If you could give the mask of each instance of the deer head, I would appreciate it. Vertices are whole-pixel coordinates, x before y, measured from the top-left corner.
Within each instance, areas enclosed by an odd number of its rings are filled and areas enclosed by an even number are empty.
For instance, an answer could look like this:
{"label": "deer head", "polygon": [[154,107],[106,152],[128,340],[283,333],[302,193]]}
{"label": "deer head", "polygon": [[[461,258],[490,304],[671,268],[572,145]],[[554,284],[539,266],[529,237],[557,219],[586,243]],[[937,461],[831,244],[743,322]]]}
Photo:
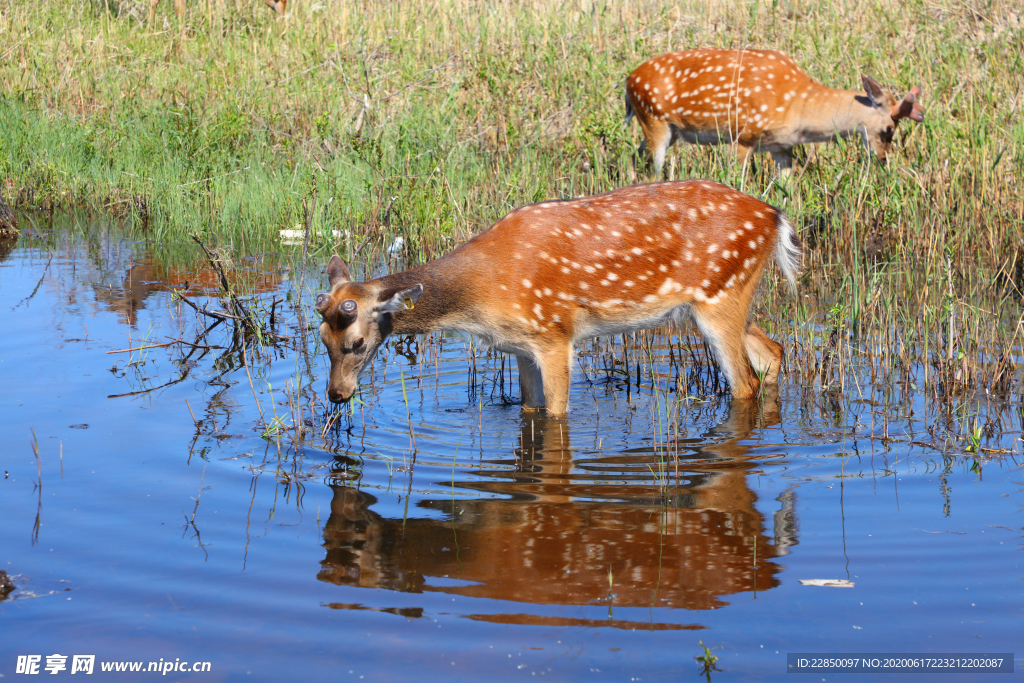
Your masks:
{"label": "deer head", "polygon": [[333,255],[327,269],[331,291],[319,294],[316,299],[315,308],[322,318],[319,330],[331,363],[327,396],[332,402],[340,403],[350,400],[358,388],[358,378],[392,330],[392,314],[413,308],[423,291],[423,284],[407,287],[385,287],[373,281],[362,283],[352,282],[349,270],[339,256]]}
{"label": "deer head", "polygon": [[915,86],[907,93],[902,100],[898,101],[873,78],[862,75],[862,81],[869,101],[874,110],[874,115],[865,121],[861,129],[866,147],[874,152],[878,159],[884,163],[887,159],[887,155],[896,129],[901,119],[908,118],[917,122],[923,122],[924,114],[922,106],[916,101],[921,93],[921,87]]}

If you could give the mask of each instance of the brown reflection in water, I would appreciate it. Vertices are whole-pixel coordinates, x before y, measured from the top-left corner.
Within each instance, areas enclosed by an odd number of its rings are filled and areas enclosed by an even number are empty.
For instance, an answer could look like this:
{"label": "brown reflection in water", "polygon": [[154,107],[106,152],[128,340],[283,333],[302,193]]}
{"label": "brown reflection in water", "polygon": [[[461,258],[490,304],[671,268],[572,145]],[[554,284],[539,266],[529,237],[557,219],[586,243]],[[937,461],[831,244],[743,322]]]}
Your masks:
{"label": "brown reflection in water", "polygon": [[[769,398],[762,406],[754,401],[733,400],[728,418],[701,438],[680,444],[692,455],[680,465],[679,486],[675,486],[674,466],[670,488],[665,494],[651,483],[651,452],[573,458],[567,422],[543,417],[523,418],[523,456],[514,472],[493,470],[494,481],[455,482],[458,488],[503,495],[502,499],[466,500],[426,499],[419,505],[447,513],[448,519],[386,519],[371,509],[376,497],[349,487],[336,485],[324,535],[327,554],[317,578],[336,584],[414,592],[429,591],[538,604],[608,604],[610,568],[614,607],[655,605],[703,610],[727,605],[721,596],[776,587],[779,565],[764,561],[784,553],[797,539],[791,498],[770,526],[756,508],[757,495],[748,485],[747,474],[756,467],[743,442],[758,428],[779,423],[778,401]],[[765,535],[774,527],[776,538]]]}
{"label": "brown reflection in water", "polygon": [[[166,291],[170,287],[188,287],[185,295],[195,297],[213,295],[223,290],[218,275],[210,268],[187,268],[157,263],[152,255],[142,254],[128,270],[119,286],[109,287],[94,285],[97,301],[104,303],[109,310],[119,313],[121,321],[132,325],[136,324],[138,311],[144,307],[145,300],[153,293]],[[257,294],[275,291],[281,282],[280,273],[275,269],[265,271],[256,269],[231,267],[224,269],[229,285],[244,294]]]}
{"label": "brown reflection in water", "polygon": [[17,246],[19,235],[15,233],[8,234],[6,233],[0,232],[0,262],[7,260],[14,249]]}
{"label": "brown reflection in water", "polygon": [[473,620],[499,624],[522,625],[535,625],[553,627],[574,627],[589,628],[610,627],[625,630],[662,631],[675,630],[701,630],[707,627],[699,625],[649,622],[608,619],[592,619],[559,617],[525,614],[478,614],[467,617]]}

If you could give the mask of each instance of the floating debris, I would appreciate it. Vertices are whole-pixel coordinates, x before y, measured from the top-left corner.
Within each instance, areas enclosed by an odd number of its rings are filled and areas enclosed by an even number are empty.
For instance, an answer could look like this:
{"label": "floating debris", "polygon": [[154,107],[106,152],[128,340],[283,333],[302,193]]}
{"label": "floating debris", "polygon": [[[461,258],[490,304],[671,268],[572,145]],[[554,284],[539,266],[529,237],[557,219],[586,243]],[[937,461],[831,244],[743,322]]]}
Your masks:
{"label": "floating debris", "polygon": [[389,257],[393,258],[399,256],[404,249],[404,241],[403,237],[399,236],[393,242],[386,250]]}
{"label": "floating debris", "polygon": [[816,586],[839,587],[854,587],[855,583],[848,580],[834,579],[808,579],[806,580],[799,580],[800,583],[804,585]]}
{"label": "floating debris", "polygon": [[[281,229],[279,232],[282,244],[289,246],[300,245],[305,241],[305,230],[301,229]],[[330,233],[334,239],[348,238],[349,236],[349,230],[331,230]],[[311,240],[323,238],[327,235],[318,231],[311,231],[310,236]]]}

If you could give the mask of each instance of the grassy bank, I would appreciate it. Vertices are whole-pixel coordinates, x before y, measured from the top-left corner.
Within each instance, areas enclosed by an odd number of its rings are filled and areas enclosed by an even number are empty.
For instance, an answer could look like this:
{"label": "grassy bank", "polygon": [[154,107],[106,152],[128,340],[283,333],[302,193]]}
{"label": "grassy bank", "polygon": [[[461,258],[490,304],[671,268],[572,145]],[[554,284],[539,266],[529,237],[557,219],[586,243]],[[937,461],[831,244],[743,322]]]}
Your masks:
{"label": "grassy bank", "polygon": [[[802,375],[824,381],[823,360],[871,352],[886,374],[953,361],[965,352],[992,385],[1019,348],[1017,306],[1024,281],[1024,124],[1021,115],[1024,14],[1013,1],[690,3],[400,1],[385,3],[294,2],[282,20],[254,0],[192,2],[180,21],[167,1],[150,23],[146,0],[0,0],[0,174],[8,197],[22,208],[71,205],[118,213],[152,240],[178,240],[192,230],[252,251],[275,248],[278,230],[303,224],[303,205],[311,206],[314,230],[348,229],[352,236],[313,254],[349,253],[369,236],[376,246],[403,235],[412,261],[436,256],[524,202],[605,191],[634,181],[632,157],[640,132],[623,127],[622,81],[631,70],[654,54],[696,46],[775,47],[792,54],[808,73],[834,87],[854,87],[865,72],[898,92],[922,84],[926,123],[901,126],[888,169],[870,162],[858,142],[825,147],[788,188],[776,187],[767,156],[745,175],[730,162],[728,148],[673,147],[674,176],[715,178],[787,207],[808,247],[799,305],[770,287],[767,309],[780,322],[770,331],[793,342]],[[868,332],[881,341],[876,352],[842,342]]]}

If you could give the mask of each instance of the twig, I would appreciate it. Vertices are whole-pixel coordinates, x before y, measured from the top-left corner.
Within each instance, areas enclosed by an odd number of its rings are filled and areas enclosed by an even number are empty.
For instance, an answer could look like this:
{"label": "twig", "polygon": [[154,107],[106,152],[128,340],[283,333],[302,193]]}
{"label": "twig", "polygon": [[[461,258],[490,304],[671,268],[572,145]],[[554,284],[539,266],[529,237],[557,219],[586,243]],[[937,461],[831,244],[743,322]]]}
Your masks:
{"label": "twig", "polygon": [[169,346],[179,342],[182,340],[176,340],[171,342],[156,344],[152,344],[118,350],[112,350],[104,353],[108,354],[131,352],[152,348],[157,348]]}
{"label": "twig", "polygon": [[304,286],[304,279],[306,270],[307,256],[312,223],[315,215],[317,203],[317,191],[314,184],[312,200],[312,208],[309,208],[304,198],[303,203],[303,209],[305,216],[305,231],[303,247],[302,264],[300,272],[300,279],[298,291],[298,301],[301,302]]}
{"label": "twig", "polygon": [[172,291],[177,293],[179,297],[178,300],[185,303],[191,307],[198,313],[223,320],[242,320],[237,316],[221,312],[209,311],[205,306],[201,309],[186,298],[183,294],[181,290],[173,289],[172,287]]}
{"label": "twig", "polygon": [[202,345],[176,338],[166,343],[150,344],[124,349],[107,351],[106,354],[110,354],[130,352],[153,348],[160,348],[170,346],[176,344],[183,344],[197,348],[210,350],[215,349],[223,349],[227,347]]}
{"label": "twig", "polygon": [[244,341],[241,346],[244,364],[250,385],[261,419],[264,429],[266,429],[267,425],[262,408],[256,393],[249,369],[249,363],[248,361]]}
{"label": "twig", "polygon": [[220,349],[226,349],[227,347],[212,345],[204,345],[191,342],[179,338],[175,338],[169,343],[173,344],[175,343],[182,344],[196,348],[207,350]]}
{"label": "twig", "polygon": [[122,394],[110,395],[107,396],[108,399],[127,397],[145,394],[179,383],[187,379],[189,375],[187,365],[186,370],[181,377],[159,386],[148,389]]}
{"label": "twig", "polygon": [[185,402],[190,414],[197,429],[199,428],[198,422],[194,416],[194,414],[191,408],[187,398],[186,397]]}
{"label": "twig", "polygon": [[189,520],[189,524],[193,524],[200,500],[203,487],[203,483],[205,476],[206,465],[204,465],[204,469],[201,477],[201,481],[198,493],[196,499],[196,503],[193,511],[192,516]]}
{"label": "twig", "polygon": [[32,292],[32,293],[23,299],[10,310],[14,311],[22,305],[26,303],[34,297],[38,291],[41,285],[52,260],[53,254],[54,253],[50,252],[48,261],[40,278]]}

